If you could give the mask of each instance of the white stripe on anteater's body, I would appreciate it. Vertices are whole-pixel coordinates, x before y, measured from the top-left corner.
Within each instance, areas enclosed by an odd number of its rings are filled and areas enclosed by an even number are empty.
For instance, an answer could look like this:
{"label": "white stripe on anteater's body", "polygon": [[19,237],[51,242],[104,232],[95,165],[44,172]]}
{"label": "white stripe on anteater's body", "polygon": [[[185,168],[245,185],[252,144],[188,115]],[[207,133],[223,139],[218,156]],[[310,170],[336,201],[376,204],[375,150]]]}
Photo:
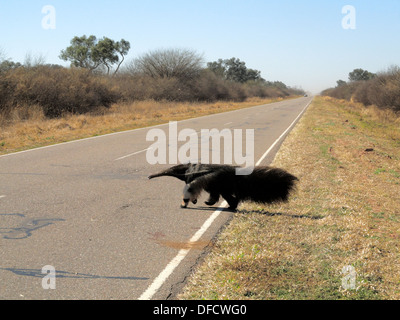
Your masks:
{"label": "white stripe on anteater's body", "polygon": [[297,178],[283,169],[275,168],[264,166],[255,167],[251,174],[247,175],[237,175],[235,170],[239,167],[227,165],[193,164],[173,166],[172,167],[158,174],[153,175],[148,178],[164,176],[173,176],[186,182],[183,192],[183,201],[181,206],[186,208],[190,200],[195,203],[203,190],[209,193],[210,197],[206,202],[207,205],[213,205],[217,202],[221,196],[228,202],[230,209],[235,210],[241,201],[250,201],[267,204],[277,202],[285,202],[294,188]]}

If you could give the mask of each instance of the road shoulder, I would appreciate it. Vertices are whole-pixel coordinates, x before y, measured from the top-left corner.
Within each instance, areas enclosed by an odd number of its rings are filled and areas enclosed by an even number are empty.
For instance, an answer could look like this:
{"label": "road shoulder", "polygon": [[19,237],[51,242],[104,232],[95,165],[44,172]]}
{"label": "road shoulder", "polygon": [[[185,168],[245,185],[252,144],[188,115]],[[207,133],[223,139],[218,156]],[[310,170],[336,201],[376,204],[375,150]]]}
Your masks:
{"label": "road shoulder", "polygon": [[400,193],[399,147],[394,138],[400,131],[390,124],[384,125],[346,104],[318,97],[283,144],[272,165],[285,168],[300,178],[297,192],[287,205],[263,206],[251,204],[243,204],[228,227],[222,232],[211,253],[188,281],[180,299],[252,299],[399,299],[398,280],[400,276],[398,241],[397,236],[400,224],[396,194]]}

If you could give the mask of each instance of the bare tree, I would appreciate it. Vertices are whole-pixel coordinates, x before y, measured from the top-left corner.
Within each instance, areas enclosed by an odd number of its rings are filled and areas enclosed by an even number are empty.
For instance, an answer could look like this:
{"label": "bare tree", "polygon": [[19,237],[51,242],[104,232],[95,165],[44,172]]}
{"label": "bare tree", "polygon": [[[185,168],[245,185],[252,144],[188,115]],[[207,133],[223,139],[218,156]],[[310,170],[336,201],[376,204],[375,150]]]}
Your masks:
{"label": "bare tree", "polygon": [[194,51],[186,49],[160,49],[145,54],[135,60],[134,59],[133,68],[136,72],[145,74],[154,78],[177,78],[183,80],[189,80],[197,77],[202,69],[203,65],[203,57]]}
{"label": "bare tree", "polygon": [[43,54],[39,53],[35,55],[34,56],[31,52],[27,52],[25,56],[23,65],[28,68],[40,66],[44,65],[46,63],[46,59]]}
{"label": "bare tree", "polygon": [[5,59],[6,61],[6,55],[4,50],[1,46],[0,48],[0,62],[4,61]]}

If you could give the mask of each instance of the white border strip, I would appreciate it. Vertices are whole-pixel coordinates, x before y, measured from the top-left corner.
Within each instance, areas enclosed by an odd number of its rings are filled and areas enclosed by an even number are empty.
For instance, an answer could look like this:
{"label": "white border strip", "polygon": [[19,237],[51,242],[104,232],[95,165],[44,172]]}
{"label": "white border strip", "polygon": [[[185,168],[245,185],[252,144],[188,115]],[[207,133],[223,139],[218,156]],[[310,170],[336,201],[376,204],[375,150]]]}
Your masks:
{"label": "white border strip", "polygon": [[[150,300],[153,296],[159,289],[173,272],[184,258],[186,257],[190,250],[191,249],[181,249],[176,256],[172,259],[161,273],[157,276],[153,282],[148,288],[137,300]],[[206,220],[202,226],[194,235],[190,240],[190,243],[192,243],[199,240],[203,234],[204,234],[214,221],[220,214],[224,208],[227,204],[225,200],[214,213]]]}
{"label": "white border strip", "polygon": [[[147,289],[137,300],[150,300],[159,289],[187,255],[191,249],[181,249],[176,256],[172,259],[161,273],[157,276],[153,282]],[[204,223],[202,226],[194,235],[190,240],[190,242],[198,241],[211,225],[215,221],[226,206],[228,202],[224,201],[219,207]],[[288,132],[296,123],[311,103],[313,99],[312,99],[280,137],[273,143],[269,149],[265,152],[256,165],[259,165],[272,150]]]}

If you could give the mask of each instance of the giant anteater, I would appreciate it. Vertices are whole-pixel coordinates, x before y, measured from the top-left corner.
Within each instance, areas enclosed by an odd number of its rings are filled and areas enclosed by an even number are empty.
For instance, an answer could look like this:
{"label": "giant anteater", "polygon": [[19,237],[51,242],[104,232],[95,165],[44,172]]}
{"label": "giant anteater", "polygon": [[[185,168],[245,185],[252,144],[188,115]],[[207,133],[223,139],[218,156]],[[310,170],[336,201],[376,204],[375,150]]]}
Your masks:
{"label": "giant anteater", "polygon": [[221,195],[227,201],[231,210],[235,210],[241,201],[250,201],[267,204],[277,202],[286,202],[298,179],[293,175],[282,169],[265,166],[260,166],[254,167],[253,171],[247,175],[237,175],[235,170],[240,167],[228,165],[206,164],[189,164],[176,165],[166,170],[148,177],[150,179],[163,176],[170,176],[178,178],[186,183],[183,192],[183,200],[181,207],[186,208],[190,200],[196,205],[200,193],[204,190],[210,194],[209,198],[205,203],[211,206],[218,202]]}

